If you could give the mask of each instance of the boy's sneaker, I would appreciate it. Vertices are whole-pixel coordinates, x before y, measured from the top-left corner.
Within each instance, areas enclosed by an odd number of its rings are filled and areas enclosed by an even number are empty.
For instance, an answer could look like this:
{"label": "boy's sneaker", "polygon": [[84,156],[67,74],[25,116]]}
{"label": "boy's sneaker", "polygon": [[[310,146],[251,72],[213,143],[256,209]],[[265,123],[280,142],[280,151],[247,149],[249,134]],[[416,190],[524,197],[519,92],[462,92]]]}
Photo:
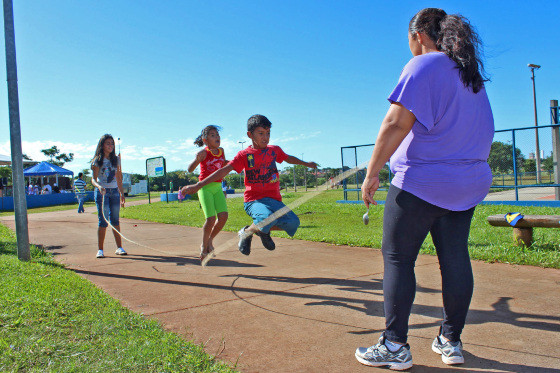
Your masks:
{"label": "boy's sneaker", "polygon": [[440,354],[444,363],[449,365],[460,364],[464,364],[464,358],[462,352],[462,345],[461,341],[454,342],[442,340],[439,335],[433,340],[432,346],[432,350],[437,353]]}
{"label": "boy's sneaker", "polygon": [[126,251],[122,248],[118,248],[115,252],[116,255],[127,255]]}
{"label": "boy's sneaker", "polygon": [[264,247],[268,250],[275,250],[275,244],[271,237],[270,233],[265,233],[259,230],[258,231],[254,233],[261,238],[261,241]]}
{"label": "boy's sneaker", "polygon": [[382,334],[377,344],[368,348],[362,347],[357,348],[355,355],[356,359],[361,363],[365,365],[377,367],[382,366],[387,366],[392,370],[403,370],[411,368],[413,364],[412,357],[410,350],[410,346],[407,344],[403,345],[400,349],[395,352],[390,351],[385,344],[385,336]]}
{"label": "boy's sneaker", "polygon": [[244,231],[250,226],[245,226],[245,227],[241,229],[238,233],[239,237],[239,242],[238,247],[240,252],[245,255],[250,255],[252,238],[253,235]]}
{"label": "boy's sneaker", "polygon": [[98,250],[96,257],[97,258],[103,258],[105,257],[104,254],[103,250]]}

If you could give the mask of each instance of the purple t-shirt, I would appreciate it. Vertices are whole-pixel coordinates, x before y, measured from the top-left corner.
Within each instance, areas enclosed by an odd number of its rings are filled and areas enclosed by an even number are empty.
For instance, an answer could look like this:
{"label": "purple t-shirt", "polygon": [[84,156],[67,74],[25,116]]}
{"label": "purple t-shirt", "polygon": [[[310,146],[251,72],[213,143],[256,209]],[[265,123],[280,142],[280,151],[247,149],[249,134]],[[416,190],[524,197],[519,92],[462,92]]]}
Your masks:
{"label": "purple t-shirt", "polygon": [[392,171],[395,175],[392,181],[393,185],[412,194],[429,203],[449,210],[460,211],[468,210],[482,201],[487,194],[492,180],[492,174],[487,162],[494,132],[493,116],[485,88],[474,94],[471,88],[466,88],[461,80],[456,63],[443,53],[437,52],[413,57],[402,71],[398,84],[389,97],[389,102],[399,102],[416,116],[416,121],[411,130],[391,158],[390,165]]}

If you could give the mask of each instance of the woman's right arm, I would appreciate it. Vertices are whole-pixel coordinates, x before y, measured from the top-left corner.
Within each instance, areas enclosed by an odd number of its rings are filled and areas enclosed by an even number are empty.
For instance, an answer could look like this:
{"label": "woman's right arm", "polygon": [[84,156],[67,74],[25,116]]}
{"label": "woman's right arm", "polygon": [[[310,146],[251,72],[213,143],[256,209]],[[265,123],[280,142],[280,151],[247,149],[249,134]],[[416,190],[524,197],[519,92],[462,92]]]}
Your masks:
{"label": "woman's right arm", "polygon": [[103,196],[105,193],[105,188],[100,185],[97,181],[97,180],[99,173],[99,167],[94,165],[95,166],[92,166],[93,175],[91,181],[93,186],[99,189],[100,192]]}
{"label": "woman's right arm", "polygon": [[199,151],[196,156],[194,160],[188,167],[188,172],[193,172],[200,163],[205,160],[207,154],[205,149],[204,149],[200,151]]}
{"label": "woman's right arm", "polygon": [[407,135],[411,131],[416,119],[415,115],[398,102],[391,103],[391,105],[382,123],[367,170],[366,176],[362,185],[362,198],[368,208],[370,204],[377,205],[373,197],[379,186],[379,173]]}

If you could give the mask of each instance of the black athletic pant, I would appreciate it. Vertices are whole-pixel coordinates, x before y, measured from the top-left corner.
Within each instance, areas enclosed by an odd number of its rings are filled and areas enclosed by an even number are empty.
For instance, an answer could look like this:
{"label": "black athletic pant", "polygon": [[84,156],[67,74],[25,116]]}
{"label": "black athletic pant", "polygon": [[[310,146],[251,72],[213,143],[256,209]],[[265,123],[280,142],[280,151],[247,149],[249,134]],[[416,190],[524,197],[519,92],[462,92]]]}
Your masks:
{"label": "black athletic pant", "polygon": [[442,280],[443,303],[444,307],[443,313],[442,334],[452,341],[459,341],[473,293],[473,277],[468,248],[468,239],[471,221],[475,208],[458,212],[440,208],[396,187],[391,185],[387,196],[384,213],[382,249],[384,264],[383,290],[386,325],[385,335],[388,340],[401,343],[407,343],[408,322],[416,290],[416,282],[414,270],[415,264],[420,248],[428,233],[431,233],[437,252]]}

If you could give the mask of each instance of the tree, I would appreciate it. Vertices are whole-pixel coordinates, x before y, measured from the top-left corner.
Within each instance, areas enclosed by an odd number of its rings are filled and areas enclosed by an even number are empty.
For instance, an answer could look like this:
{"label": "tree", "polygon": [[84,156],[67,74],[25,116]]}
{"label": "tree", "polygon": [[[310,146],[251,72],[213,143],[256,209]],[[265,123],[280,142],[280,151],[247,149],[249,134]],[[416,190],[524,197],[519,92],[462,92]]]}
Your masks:
{"label": "tree", "polygon": [[543,170],[553,170],[553,157],[551,156],[548,157],[543,159],[541,163],[541,166]]}
{"label": "tree", "polygon": [[524,172],[533,172],[533,174],[536,170],[536,160],[534,159],[526,159],[523,164],[523,168],[522,168]]}
{"label": "tree", "polygon": [[[488,163],[493,172],[498,173],[505,173],[512,172],[513,168],[513,153],[512,155],[513,146],[512,145],[496,141],[492,143],[490,152],[488,160]],[[516,148],[515,150],[517,166],[519,168],[523,167],[523,165],[525,158],[522,154],[520,149]]]}
{"label": "tree", "polygon": [[12,170],[11,166],[5,165],[7,166],[0,166],[0,177],[4,178],[5,176],[11,183],[12,174]]}
{"label": "tree", "polygon": [[73,153],[60,153],[60,151],[56,145],[50,148],[46,149],[42,149],[41,151],[45,156],[49,157],[49,162],[56,165],[61,166],[62,166],[66,163],[73,161],[74,155]]}

